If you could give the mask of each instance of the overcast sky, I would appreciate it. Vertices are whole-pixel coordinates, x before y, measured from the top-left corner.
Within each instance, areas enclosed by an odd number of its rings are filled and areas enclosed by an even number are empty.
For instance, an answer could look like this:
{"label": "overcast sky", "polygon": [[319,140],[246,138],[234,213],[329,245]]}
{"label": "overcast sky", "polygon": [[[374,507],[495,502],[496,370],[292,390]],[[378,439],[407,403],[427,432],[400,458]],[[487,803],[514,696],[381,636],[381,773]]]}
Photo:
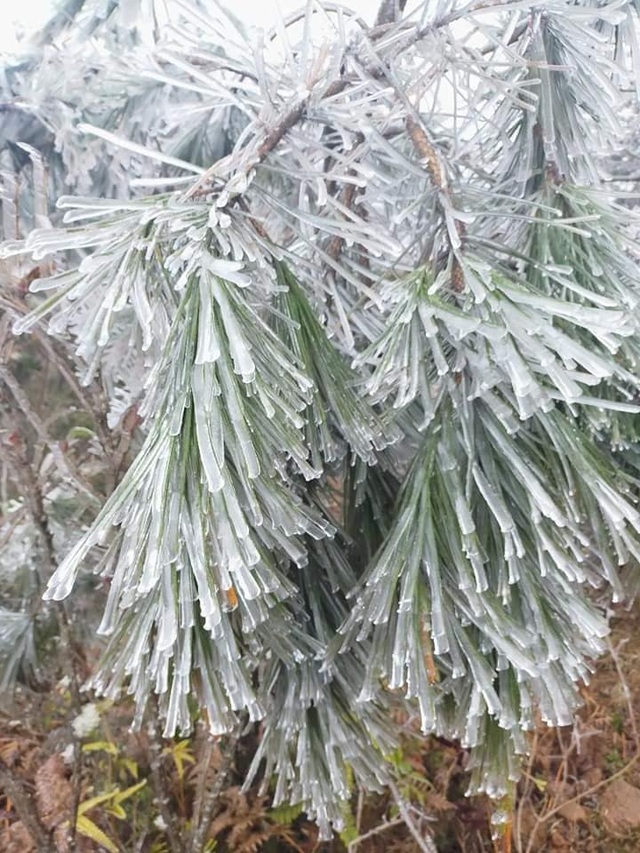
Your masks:
{"label": "overcast sky", "polygon": [[[28,35],[44,23],[56,4],[54,0],[16,0],[0,0],[0,52],[14,52],[18,47],[20,33]],[[260,26],[268,25],[273,19],[274,11],[278,5],[285,14],[305,4],[303,0],[228,0],[228,6],[238,15],[243,17],[250,23]],[[377,0],[343,0],[343,4],[358,10],[363,16],[370,17],[373,9],[377,9]]]}
{"label": "overcast sky", "polygon": [[13,2],[3,3],[0,12],[0,52],[10,52],[16,49],[18,42],[17,38],[20,30],[29,31],[36,28],[46,19],[47,13],[52,7],[52,0],[21,0],[14,4]]}

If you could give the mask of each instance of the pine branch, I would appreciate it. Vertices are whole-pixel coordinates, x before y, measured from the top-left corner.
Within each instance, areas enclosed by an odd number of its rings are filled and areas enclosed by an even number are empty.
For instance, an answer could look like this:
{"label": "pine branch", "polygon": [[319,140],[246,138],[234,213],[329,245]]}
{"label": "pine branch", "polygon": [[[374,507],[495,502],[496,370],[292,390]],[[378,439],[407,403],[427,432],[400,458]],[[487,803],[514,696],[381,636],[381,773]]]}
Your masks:
{"label": "pine branch", "polygon": [[[135,68],[154,90],[120,70],[135,98],[113,105],[83,89],[73,115],[101,117],[96,135],[132,167],[115,171],[74,136],[66,159],[97,164],[87,185],[100,198],[61,199],[65,227],[41,229],[2,251],[7,255],[64,253],[69,263],[31,289],[49,291],[17,330],[52,312],[55,331],[77,337],[89,376],[108,364],[107,386],[125,427],[145,418],[140,452],[90,528],[54,570],[46,598],[65,598],[94,545],[102,546],[98,570],[110,583],[101,629],[110,641],[92,684],[111,698],[131,687],[139,721],[155,692],[166,735],[192,726],[195,702],[216,734],[232,737],[243,716],[263,720],[263,734],[249,773],[273,783],[275,800],[300,802],[328,837],[354,787],[385,786],[394,739],[386,690],[405,691],[423,726],[469,745],[471,788],[498,797],[517,775],[527,717],[535,707],[551,723],[571,719],[586,658],[602,650],[605,627],[586,590],[604,585],[616,599],[625,594],[618,566],[640,559],[640,524],[630,447],[637,443],[640,292],[630,214],[579,184],[599,185],[595,153],[614,139],[620,87],[611,72],[623,9],[543,6],[527,12],[518,1],[427,5],[400,21],[405,2],[380,3],[374,28],[327,13],[338,37],[315,52],[306,39],[322,16],[312,6],[288,19],[284,49],[254,56],[236,24],[179,3],[179,25],[151,68],[137,55]],[[32,513],[46,528],[47,499],[33,469],[16,475]],[[219,789],[199,793],[191,840],[197,849],[205,840]],[[7,377],[7,395],[43,448],[46,429]],[[158,729],[153,777],[174,849],[182,843],[162,786]],[[399,808],[418,844],[428,842],[400,797]],[[8,229],[17,238],[20,199],[14,191]],[[125,175],[135,173],[147,196],[129,195]],[[131,430],[126,428],[122,447],[108,450],[123,466]],[[199,178],[180,178],[166,172],[185,167]]]}
{"label": "pine branch", "polygon": [[[294,128],[305,118],[312,95],[311,93],[286,109],[267,130],[244,168],[252,168],[261,164],[286,136]],[[487,0],[487,2],[479,2],[457,12],[453,12],[423,29],[415,28],[407,42],[406,47],[421,40],[438,29],[448,26],[468,14],[506,5],[517,0]],[[185,194],[185,198],[194,198],[208,194],[211,190],[211,183],[220,167],[217,162],[207,170]],[[322,100],[329,100],[347,89],[351,83],[359,84],[360,78],[350,79],[342,70],[340,78],[333,80],[325,89]],[[385,64],[381,58],[376,57],[373,61],[368,62],[363,70],[375,80],[383,76]],[[407,0],[385,0],[381,9],[387,17],[387,6],[395,12],[396,5],[401,12]],[[371,31],[368,36],[372,45],[384,36],[384,31],[380,32]]]}

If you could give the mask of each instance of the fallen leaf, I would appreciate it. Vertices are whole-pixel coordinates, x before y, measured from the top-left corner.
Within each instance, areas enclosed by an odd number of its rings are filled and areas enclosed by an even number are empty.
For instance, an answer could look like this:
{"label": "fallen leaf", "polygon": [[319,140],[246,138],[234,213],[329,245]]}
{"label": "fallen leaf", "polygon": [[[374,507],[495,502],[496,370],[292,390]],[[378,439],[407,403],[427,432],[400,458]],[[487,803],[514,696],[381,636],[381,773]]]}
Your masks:
{"label": "fallen leaf", "polygon": [[602,781],[603,777],[603,770],[599,767],[592,767],[585,773],[583,778],[588,789],[598,784]]}
{"label": "fallen leaf", "polygon": [[628,783],[622,779],[617,779],[608,786],[600,798],[601,814],[610,831],[617,833],[623,833],[640,827],[640,789]]}
{"label": "fallen leaf", "polygon": [[572,802],[568,802],[559,808],[558,813],[566,820],[573,823],[583,822],[588,823],[588,814],[584,807],[578,802],[574,801]]}
{"label": "fallen leaf", "polygon": [[32,840],[31,836],[22,822],[18,821],[3,829],[0,833],[0,849],[5,853],[35,853],[36,847]]}
{"label": "fallen leaf", "polygon": [[72,791],[62,757],[56,753],[49,758],[36,772],[35,777],[36,805],[41,820],[44,826],[50,830],[58,826],[64,821],[69,819],[69,811],[72,799]]}
{"label": "fallen leaf", "polygon": [[568,850],[570,846],[568,840],[564,837],[560,831],[554,830],[550,836],[550,844],[553,849],[558,850]]}

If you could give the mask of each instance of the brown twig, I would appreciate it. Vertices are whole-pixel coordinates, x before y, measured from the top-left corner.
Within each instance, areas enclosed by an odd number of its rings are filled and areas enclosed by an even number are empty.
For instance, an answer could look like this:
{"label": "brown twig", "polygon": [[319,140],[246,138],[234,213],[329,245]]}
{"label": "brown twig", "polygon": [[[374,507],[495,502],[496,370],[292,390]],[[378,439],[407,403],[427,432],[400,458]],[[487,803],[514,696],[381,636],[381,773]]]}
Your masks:
{"label": "brown twig", "polygon": [[405,823],[404,819],[402,817],[383,823],[382,823],[353,839],[348,845],[348,853],[355,853],[361,842],[380,834],[388,830],[399,826]]}
{"label": "brown twig", "polygon": [[[440,194],[445,197],[453,207],[451,194],[445,172],[436,149],[423,127],[412,117],[408,116],[406,120],[407,131],[416,151],[423,161],[434,185]],[[449,238],[449,255],[453,257],[450,280],[453,292],[460,293],[464,290],[464,273],[456,252]],[[462,222],[455,220],[455,228],[461,243],[465,236],[465,229]]]}
{"label": "brown twig", "polygon": [[405,801],[397,787],[393,781],[389,780],[388,785],[398,808],[403,821],[423,853],[437,853],[437,849],[433,840],[430,834],[425,835],[421,833],[410,814]]}
{"label": "brown twig", "polygon": [[[288,133],[294,127],[304,118],[311,97],[310,93],[297,102],[294,106],[283,111],[273,126],[267,130],[266,134],[258,144],[252,157],[248,158],[247,167],[253,168],[262,163]],[[208,194],[211,190],[211,182],[220,163],[216,162],[205,172],[185,194],[186,199]],[[347,79],[338,79],[327,88],[325,97],[330,97],[338,94],[347,87]]]}
{"label": "brown twig", "polygon": [[[191,853],[202,853],[207,840],[206,836],[212,819],[214,810],[218,801],[234,760],[236,746],[240,735],[239,726],[226,740],[222,764],[218,769],[214,783],[206,790],[202,790],[196,799],[197,817],[194,812],[194,829],[190,846]],[[202,777],[204,783],[207,768],[212,760],[214,741],[209,735],[207,743],[205,770]]]}
{"label": "brown twig", "polygon": [[530,794],[533,775],[533,767],[536,755],[539,736],[537,728],[534,732],[530,749],[527,769],[524,774],[526,781],[526,786],[520,797],[516,811],[515,828],[515,841],[518,851],[522,849],[521,841],[522,821],[525,798]]}
{"label": "brown twig", "polygon": [[142,420],[139,414],[139,405],[136,401],[124,413],[120,421],[120,433],[118,443],[114,448],[112,457],[113,469],[113,488],[119,483],[126,469],[126,460],[132,444],[135,432]]}
{"label": "brown twig", "polygon": [[[343,206],[348,210],[352,209],[358,191],[362,191],[354,184],[347,184],[343,189],[340,200]],[[343,236],[337,235],[331,238],[327,246],[327,254],[335,261],[337,261],[342,250],[345,240]]]}
{"label": "brown twig", "polygon": [[609,637],[607,643],[610,655],[617,672],[627,707],[629,717],[629,721],[633,735],[636,753],[640,753],[640,741],[631,691],[622,670],[618,652],[621,646],[628,642],[628,638],[622,640],[614,647]]}
{"label": "brown twig", "polygon": [[447,192],[447,185],[444,171],[437,152],[426,132],[418,123],[415,119],[410,116],[406,119],[407,131],[417,153],[423,160],[433,183],[440,192]]}

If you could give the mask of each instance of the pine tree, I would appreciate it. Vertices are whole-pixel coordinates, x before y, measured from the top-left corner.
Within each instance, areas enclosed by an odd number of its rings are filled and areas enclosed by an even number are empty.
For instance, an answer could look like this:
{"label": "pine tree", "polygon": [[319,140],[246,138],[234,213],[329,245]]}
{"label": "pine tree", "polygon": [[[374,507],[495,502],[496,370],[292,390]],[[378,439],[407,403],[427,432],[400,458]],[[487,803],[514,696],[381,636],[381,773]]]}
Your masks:
{"label": "pine tree", "polygon": [[[300,802],[325,833],[339,824],[354,782],[370,787],[385,785],[396,735],[389,709],[404,702],[417,710],[422,730],[458,739],[471,750],[472,788],[498,798],[511,792],[535,717],[555,726],[569,723],[579,700],[576,686],[604,646],[606,604],[633,592],[640,544],[636,454],[640,293],[635,215],[601,179],[601,159],[624,135],[617,116],[637,75],[636,2],[494,2],[383,3],[373,26],[332,3],[313,2],[263,35],[246,29],[211,0],[174,0],[145,34],[116,29],[82,51],[93,4],[82,3],[64,39],[56,85],[77,94],[55,131],[63,181],[77,193],[59,198],[53,223],[4,244],[4,258],[52,258],[51,273],[32,282],[31,312],[13,325],[21,335],[48,318],[50,334],[74,340],[78,371],[87,383],[100,376],[117,412],[138,399],[143,436],[135,459],[80,539],[68,545],[46,587],[46,600],[64,600],[93,573],[110,584],[100,630],[107,643],[91,687],[110,698],[132,692],[140,721],[155,694],[167,736],[189,730],[199,715],[216,735],[261,719],[261,742],[247,779],[275,780],[274,802]],[[110,5],[111,14],[145,12],[136,3]],[[43,53],[24,79],[36,80],[47,59]]]}

